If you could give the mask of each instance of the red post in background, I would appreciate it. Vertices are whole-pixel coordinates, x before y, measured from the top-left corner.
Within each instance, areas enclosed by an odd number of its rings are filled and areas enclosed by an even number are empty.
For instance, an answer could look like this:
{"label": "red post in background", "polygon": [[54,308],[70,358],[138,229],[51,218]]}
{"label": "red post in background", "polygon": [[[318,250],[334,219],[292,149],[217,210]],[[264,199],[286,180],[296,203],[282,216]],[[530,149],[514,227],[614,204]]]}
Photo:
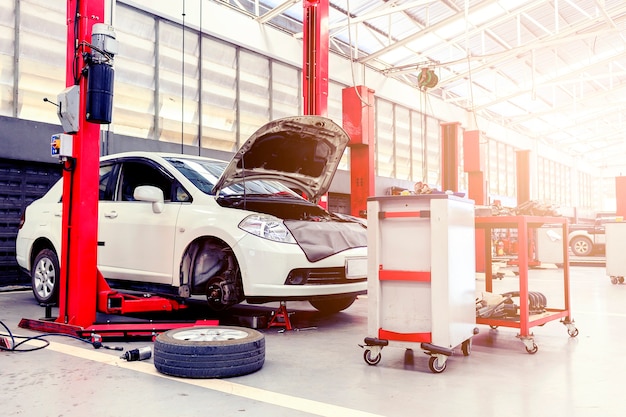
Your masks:
{"label": "red post in background", "polygon": [[[463,131],[463,140],[464,170],[468,176],[468,197],[474,201],[476,205],[487,205],[486,183],[484,177],[485,158],[483,150],[480,143],[480,132],[476,130]],[[477,228],[475,234],[476,272],[485,272],[485,267],[486,263],[484,247],[487,242],[485,235],[485,229]]]}
{"label": "red post in background", "polygon": [[303,5],[304,10],[303,21],[303,40],[304,44],[303,69],[303,82],[304,114],[326,116],[327,112],[328,92],[328,61],[329,45],[328,20],[329,4],[328,0],[304,0]]}
{"label": "red post in background", "polygon": [[442,164],[441,168],[442,184],[442,191],[446,191],[450,190],[454,192],[458,191],[459,164],[458,145],[458,134],[460,123],[456,122],[449,123],[441,123],[441,139],[442,143],[441,148]]}
{"label": "red post in background", "polygon": [[463,152],[464,170],[468,175],[468,197],[474,201],[476,205],[483,205],[487,204],[486,193],[486,185],[484,173],[485,162],[484,152],[480,142],[480,132],[477,130],[463,131]]}
{"label": "red post in background", "polygon": [[84,327],[93,324],[96,318],[97,280],[97,242],[99,165],[100,147],[99,142],[100,126],[86,121],[86,103],[87,77],[82,72],[84,65],[82,53],[88,51],[93,24],[104,23],[104,0],[67,0],[67,59],[66,86],[80,85],[79,130],[73,137],[73,157],[64,162],[63,183],[62,246],[61,267],[58,322]]}
{"label": "red post in background", "polygon": [[374,91],[364,86],[356,86],[342,89],[343,127],[350,136],[349,144],[351,151],[350,156],[351,194],[350,198],[351,204],[351,212],[353,216],[363,217],[367,208],[367,197],[375,195],[375,188],[374,143],[375,139],[374,134]]}

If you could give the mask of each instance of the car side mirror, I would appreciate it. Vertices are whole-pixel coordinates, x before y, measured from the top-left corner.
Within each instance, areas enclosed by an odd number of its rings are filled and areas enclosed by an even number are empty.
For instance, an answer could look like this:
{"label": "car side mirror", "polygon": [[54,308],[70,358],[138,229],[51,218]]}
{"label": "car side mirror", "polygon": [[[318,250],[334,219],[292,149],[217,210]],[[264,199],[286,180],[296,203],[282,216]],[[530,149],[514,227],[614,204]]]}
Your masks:
{"label": "car side mirror", "polygon": [[152,209],[154,213],[161,213],[164,208],[164,197],[163,192],[160,188],[153,186],[145,185],[136,187],[133,194],[134,199],[138,201],[144,201],[152,203]]}

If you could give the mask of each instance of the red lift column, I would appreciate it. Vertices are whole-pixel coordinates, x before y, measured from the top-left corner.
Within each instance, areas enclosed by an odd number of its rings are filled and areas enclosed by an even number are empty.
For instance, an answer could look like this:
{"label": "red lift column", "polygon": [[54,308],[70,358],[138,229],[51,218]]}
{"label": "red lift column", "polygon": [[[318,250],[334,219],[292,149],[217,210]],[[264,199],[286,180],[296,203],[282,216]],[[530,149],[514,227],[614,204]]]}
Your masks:
{"label": "red lift column", "polygon": [[[480,132],[476,130],[463,131],[463,142],[464,170],[468,175],[468,197],[474,201],[476,205],[485,205],[487,201],[486,196],[486,184],[484,178],[484,153],[480,143]],[[485,272],[485,266],[486,262],[484,249],[486,244],[485,229],[476,228],[475,233],[476,272]]]}
{"label": "red lift column", "polygon": [[328,89],[328,53],[329,49],[328,18],[329,4],[328,0],[304,0],[303,5],[304,10],[303,21],[303,39],[304,43],[303,60],[303,81],[304,115],[327,116]]}
{"label": "red lift column", "polygon": [[367,204],[367,197],[375,195],[374,136],[374,91],[364,86],[356,86],[342,89],[343,127],[350,136],[349,144],[351,151],[350,157],[351,193],[351,215],[360,217],[366,212]]}
{"label": "red lift column", "polygon": [[67,63],[66,86],[80,84],[79,130],[73,137],[73,158],[64,163],[63,181],[62,250],[60,288],[65,290],[59,295],[59,315],[57,322],[84,327],[93,324],[96,318],[98,194],[100,148],[99,144],[100,126],[86,121],[86,102],[87,78],[80,75],[84,65],[82,54],[90,49],[82,44],[91,42],[90,35],[94,24],[104,22],[104,0],[67,0]]}
{"label": "red lift column", "polygon": [[[68,87],[79,86],[78,126],[71,128],[77,132],[71,135],[72,151],[65,155],[63,178],[62,241],[59,284],[59,315],[55,321],[23,319],[18,326],[28,329],[72,334],[79,336],[101,333],[114,337],[139,336],[154,336],[157,332],[190,325],[186,323],[149,322],[114,324],[96,324],[96,311],[111,314],[154,311],[168,311],[186,307],[173,300],[155,296],[148,298],[119,293],[111,289],[97,268],[98,196],[99,185],[100,123],[110,123],[113,75],[112,69],[90,50],[94,25],[104,21],[104,0],[67,0],[67,62],[66,83]],[[91,81],[91,102],[89,106],[88,91],[87,61]],[[107,42],[101,38],[109,35],[100,27],[97,33],[98,41]],[[192,325],[216,325],[216,320],[198,321]],[[103,54],[104,48],[96,52]],[[116,47],[113,42],[109,46]],[[106,60],[112,59],[112,54]]]}
{"label": "red lift column", "polygon": [[[304,10],[303,17],[303,89],[304,115],[314,115],[327,116],[328,88],[328,55],[329,51],[328,18],[329,5],[328,0],[304,0],[303,5]],[[328,194],[325,194],[317,204],[328,210]]]}
{"label": "red lift column", "polygon": [[442,141],[441,152],[442,164],[441,168],[442,178],[442,191],[446,191],[450,190],[454,192],[458,192],[458,169],[459,165],[458,150],[458,134],[460,123],[458,122],[452,122],[450,123],[441,123],[441,129]]}
{"label": "red lift column", "polygon": [[[303,0],[303,89],[304,115],[311,115],[327,116],[328,88],[328,57],[329,49],[328,20],[329,4],[328,0]],[[286,330],[293,330],[285,302],[281,302],[279,309],[275,312],[269,326],[284,326]],[[327,194],[318,203],[327,210],[328,208]]]}
{"label": "red lift column", "polygon": [[626,176],[617,176],[615,179],[616,201],[616,216],[622,216],[626,220]]}

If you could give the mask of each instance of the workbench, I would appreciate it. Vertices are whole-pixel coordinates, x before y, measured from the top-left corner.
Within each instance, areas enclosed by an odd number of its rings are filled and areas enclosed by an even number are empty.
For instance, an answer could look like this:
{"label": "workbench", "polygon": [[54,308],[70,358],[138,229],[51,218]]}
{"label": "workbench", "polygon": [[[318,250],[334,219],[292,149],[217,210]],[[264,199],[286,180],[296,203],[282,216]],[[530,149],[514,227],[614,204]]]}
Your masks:
{"label": "workbench", "polygon": [[530,329],[535,326],[540,326],[551,321],[559,320],[567,327],[568,333],[571,337],[575,337],[579,334],[571,317],[570,302],[569,267],[568,242],[566,238],[562,239],[563,261],[563,288],[564,308],[550,308],[546,306],[545,311],[539,314],[529,314],[529,295],[528,280],[529,264],[535,260],[532,255],[534,251],[534,232],[539,228],[545,225],[562,228],[562,236],[568,236],[568,226],[567,219],[562,217],[526,216],[520,215],[516,216],[487,216],[475,218],[476,234],[484,230],[485,240],[485,291],[491,293],[493,289],[491,233],[493,229],[517,229],[518,247],[516,262],[519,268],[519,318],[477,318],[475,323],[488,325],[493,328],[501,326],[506,327],[519,328],[518,336],[525,346],[528,353],[535,354],[538,349]]}

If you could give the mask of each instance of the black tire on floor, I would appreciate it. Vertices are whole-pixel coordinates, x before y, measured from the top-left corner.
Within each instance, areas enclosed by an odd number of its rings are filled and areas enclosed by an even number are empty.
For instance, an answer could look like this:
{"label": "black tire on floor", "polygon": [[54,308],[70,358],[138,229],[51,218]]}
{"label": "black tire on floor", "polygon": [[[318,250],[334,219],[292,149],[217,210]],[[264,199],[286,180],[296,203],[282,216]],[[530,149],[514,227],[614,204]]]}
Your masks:
{"label": "black tire on floor", "polygon": [[247,374],[257,371],[263,366],[265,358],[265,339],[263,334],[253,329],[231,326],[197,326],[170,330],[160,334],[156,337],[154,347],[154,363],[157,370],[162,373],[173,376],[191,378],[221,378],[238,376]]}

